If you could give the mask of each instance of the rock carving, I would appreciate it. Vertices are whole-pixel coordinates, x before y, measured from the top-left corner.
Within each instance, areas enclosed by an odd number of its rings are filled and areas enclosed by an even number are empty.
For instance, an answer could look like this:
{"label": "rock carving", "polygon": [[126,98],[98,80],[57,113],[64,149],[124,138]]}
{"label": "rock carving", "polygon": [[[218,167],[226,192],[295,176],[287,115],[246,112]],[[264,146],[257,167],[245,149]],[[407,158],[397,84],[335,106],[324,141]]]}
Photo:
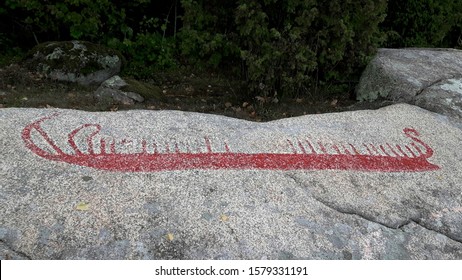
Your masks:
{"label": "rock carving", "polygon": [[[42,123],[60,115],[56,113],[49,116],[43,117],[27,125],[22,132],[22,137],[27,148],[37,155],[48,160],[59,161],[103,170],[129,172],[149,172],[194,169],[255,169],[278,170],[345,170],[387,172],[417,172],[439,170],[438,166],[427,161],[433,154],[433,149],[419,138],[419,134],[414,128],[404,128],[403,132],[406,138],[411,139],[410,143],[391,144],[387,143],[376,145],[369,143],[364,143],[361,148],[352,144],[329,144],[313,141],[309,139],[287,140],[288,153],[253,153],[233,152],[226,142],[222,143],[224,151],[214,151],[210,137],[204,136],[202,148],[194,149],[187,144],[185,148],[179,148],[178,143],[166,143],[161,147],[153,140],[140,139],[139,151],[131,153],[122,153],[117,150],[117,146],[132,141],[128,139],[112,140],[102,137],[97,137],[102,129],[100,124],[83,124],[71,131],[67,136],[67,141],[74,153],[67,153],[59,147],[42,127]],[[79,148],[76,142],[76,135],[85,131],[86,150]],[[42,148],[31,135],[34,130],[40,135],[42,141],[48,145],[49,149]],[[148,143],[153,148],[152,152],[147,149]],[[97,140],[100,144],[96,147]]]}

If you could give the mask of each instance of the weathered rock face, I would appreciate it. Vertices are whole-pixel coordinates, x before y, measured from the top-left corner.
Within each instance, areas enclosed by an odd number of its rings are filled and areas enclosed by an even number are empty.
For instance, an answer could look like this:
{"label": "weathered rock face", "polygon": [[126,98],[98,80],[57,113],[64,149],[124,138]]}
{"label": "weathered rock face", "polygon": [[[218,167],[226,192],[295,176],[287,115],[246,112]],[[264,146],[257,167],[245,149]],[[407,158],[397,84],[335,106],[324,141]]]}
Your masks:
{"label": "weathered rock face", "polygon": [[462,129],[449,119],[410,105],[394,105],[375,111],[362,111],[300,117],[264,123],[255,123],[218,116],[174,111],[128,111],[93,113],[69,110],[29,109],[0,109],[0,140],[0,258],[65,259],[409,259],[462,259]]}
{"label": "weathered rock face", "polygon": [[111,99],[111,101],[115,103],[119,103],[125,105],[131,105],[137,102],[143,102],[144,98],[140,95],[134,92],[126,91],[121,90],[121,88],[128,86],[127,82],[118,76],[116,75],[103,82],[100,86],[95,92],[95,97],[101,101],[107,99]]}
{"label": "weathered rock face", "polygon": [[132,79],[123,79],[116,75],[103,82],[99,88],[95,92],[95,96],[98,101],[103,102],[114,104],[131,105],[137,102],[143,102],[145,98],[149,99],[153,99],[162,100],[162,95],[161,90],[159,87],[146,83]]}
{"label": "weathered rock face", "polygon": [[427,109],[450,117],[462,119],[462,71],[459,78],[450,79],[446,79],[439,82],[423,90],[414,100],[414,104]]}
{"label": "weathered rock face", "polygon": [[63,42],[51,42],[43,43],[33,48],[30,52],[29,58],[25,62],[30,69],[44,74],[53,79],[64,81],[75,82],[84,85],[99,84],[120,72],[123,59],[120,54],[115,51],[102,46],[83,41],[67,41]]}
{"label": "weathered rock face", "polygon": [[462,51],[453,49],[380,49],[375,57],[364,71],[357,89],[357,96],[359,100],[374,100],[380,97],[400,102],[406,102],[419,105],[427,109],[453,117],[462,118],[462,89],[460,85],[462,77]]}

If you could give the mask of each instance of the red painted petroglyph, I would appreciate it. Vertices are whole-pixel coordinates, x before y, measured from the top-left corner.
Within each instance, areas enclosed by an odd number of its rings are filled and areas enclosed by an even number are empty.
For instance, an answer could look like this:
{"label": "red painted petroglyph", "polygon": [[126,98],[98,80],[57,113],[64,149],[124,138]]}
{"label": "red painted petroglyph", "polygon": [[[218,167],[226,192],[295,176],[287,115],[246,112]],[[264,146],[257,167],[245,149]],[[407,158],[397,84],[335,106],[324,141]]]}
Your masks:
{"label": "red painted petroglyph", "polygon": [[[57,114],[42,118],[26,126],[22,132],[22,137],[27,148],[40,157],[50,160],[63,162],[105,170],[132,172],[149,172],[171,170],[204,169],[255,169],[278,170],[326,170],[330,169],[341,170],[371,171],[386,172],[412,172],[436,170],[440,168],[426,160],[433,155],[433,151],[428,145],[418,138],[420,133],[410,127],[403,130],[404,136],[412,141],[408,144],[391,144],[387,143],[379,145],[364,142],[362,150],[351,143],[345,144],[326,144],[319,141],[315,142],[309,139],[299,139],[295,142],[288,139],[287,144],[292,153],[251,153],[233,152],[227,143],[223,143],[224,152],[213,151],[212,142],[208,137],[204,137],[203,142],[206,152],[199,148],[196,152],[188,143],[176,143],[172,145],[167,142],[160,153],[162,146],[158,142],[141,139],[140,152],[126,153],[117,152],[118,145],[136,145],[134,141],[126,139],[116,140],[99,139],[99,148],[95,150],[94,144],[101,130],[101,126],[97,124],[83,124],[71,131],[67,136],[68,145],[74,151],[69,153],[63,151],[41,126],[43,122],[57,116]],[[81,150],[76,143],[76,136],[85,128],[90,128],[94,131],[86,135],[86,151]],[[44,149],[35,143],[32,136],[34,129],[40,136],[42,141],[48,145],[49,149]],[[152,153],[147,150],[148,143],[152,149]],[[180,150],[180,146],[185,147],[185,151]]]}

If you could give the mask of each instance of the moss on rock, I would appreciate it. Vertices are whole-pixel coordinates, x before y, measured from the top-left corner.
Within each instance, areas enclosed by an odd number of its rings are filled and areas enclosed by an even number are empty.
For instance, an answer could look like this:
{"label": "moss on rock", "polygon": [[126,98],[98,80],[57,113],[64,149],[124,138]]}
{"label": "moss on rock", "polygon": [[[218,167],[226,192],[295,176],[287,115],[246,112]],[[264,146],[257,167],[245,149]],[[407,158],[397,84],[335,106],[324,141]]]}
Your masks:
{"label": "moss on rock", "polygon": [[64,41],[62,42],[47,42],[38,45],[31,50],[26,57],[25,64],[29,69],[42,73],[53,79],[74,82],[84,85],[99,84],[110,77],[120,72],[123,61],[123,57],[118,51],[99,45],[83,41]]}
{"label": "moss on rock", "polygon": [[129,78],[124,78],[128,85],[121,87],[120,89],[126,92],[134,92],[142,96],[143,98],[148,99],[154,99],[161,100],[163,97],[162,91],[160,87],[156,86],[146,83],[133,79]]}

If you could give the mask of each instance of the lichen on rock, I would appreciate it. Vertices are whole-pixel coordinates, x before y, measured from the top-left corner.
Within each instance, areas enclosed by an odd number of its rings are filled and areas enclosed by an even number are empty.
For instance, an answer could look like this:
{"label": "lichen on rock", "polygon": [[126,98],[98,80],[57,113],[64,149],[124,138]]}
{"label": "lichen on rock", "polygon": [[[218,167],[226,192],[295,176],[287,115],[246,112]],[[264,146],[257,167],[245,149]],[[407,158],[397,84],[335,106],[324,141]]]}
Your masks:
{"label": "lichen on rock", "polygon": [[25,65],[30,69],[45,75],[50,78],[62,81],[74,82],[83,85],[96,85],[100,84],[107,79],[119,73],[122,65],[123,58],[121,54],[116,51],[103,46],[83,41],[65,41],[61,42],[47,42],[38,45],[31,50],[25,61]]}

